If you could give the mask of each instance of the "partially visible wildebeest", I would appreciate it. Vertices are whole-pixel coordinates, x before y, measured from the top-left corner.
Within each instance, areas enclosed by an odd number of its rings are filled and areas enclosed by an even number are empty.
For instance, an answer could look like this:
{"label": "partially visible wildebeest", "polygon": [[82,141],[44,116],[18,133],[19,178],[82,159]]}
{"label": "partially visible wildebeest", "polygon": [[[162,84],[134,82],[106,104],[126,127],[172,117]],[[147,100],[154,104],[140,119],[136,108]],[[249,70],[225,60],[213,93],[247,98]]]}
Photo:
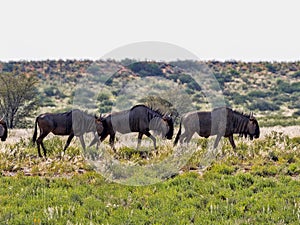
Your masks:
{"label": "partially visible wildebeest", "polygon": [[[216,148],[222,136],[228,137],[231,144],[234,150],[236,147],[233,137],[233,134],[240,134],[240,136],[245,136],[249,135],[250,139],[253,140],[253,138],[259,138],[260,132],[259,126],[257,121],[253,114],[247,115],[234,111],[232,109],[225,107],[222,107],[215,109],[211,112],[190,112],[186,114],[181,118],[180,127],[175,139],[174,144],[175,146],[180,140],[180,143],[186,142],[187,144],[191,139],[195,132],[199,134],[199,136],[207,138],[210,136],[217,135],[216,139],[214,143],[214,148]],[[182,125],[184,128],[184,133],[181,135],[181,131]]]}
{"label": "partially visible wildebeest", "polygon": [[[102,129],[102,124],[97,121],[95,117],[88,114],[78,109],[75,109],[70,111],[62,113],[47,113],[39,115],[36,119],[35,124],[35,128],[32,140],[33,143],[37,142],[38,153],[41,158],[42,156],[40,150],[40,145],[42,146],[44,153],[45,158],[46,156],[46,150],[43,143],[43,139],[51,132],[56,135],[69,135],[65,146],[63,150],[65,152],[70,143],[74,136],[80,137],[79,138],[82,146],[85,151],[86,148],[83,136],[86,133],[91,132],[95,132]],[[37,140],[37,125],[39,125],[40,131],[40,135]]]}
{"label": "partially visible wildebeest", "polygon": [[8,133],[8,131],[6,123],[3,119],[3,117],[0,121],[0,135],[1,141],[5,141],[7,137]]}
{"label": "partially visible wildebeest", "polygon": [[134,132],[138,132],[138,141],[137,148],[139,148],[141,143],[142,137],[144,134],[152,140],[154,145],[154,149],[156,149],[156,138],[148,131],[152,130],[156,130],[162,134],[162,136],[168,139],[172,139],[174,128],[173,124],[173,120],[171,116],[165,115],[157,110],[154,110],[144,105],[137,105],[131,108],[131,109],[119,112],[114,112],[101,119],[100,120],[103,126],[103,130],[97,131],[101,142],[109,135],[110,135],[109,143],[114,151],[115,151],[114,141],[116,132],[124,134]]}

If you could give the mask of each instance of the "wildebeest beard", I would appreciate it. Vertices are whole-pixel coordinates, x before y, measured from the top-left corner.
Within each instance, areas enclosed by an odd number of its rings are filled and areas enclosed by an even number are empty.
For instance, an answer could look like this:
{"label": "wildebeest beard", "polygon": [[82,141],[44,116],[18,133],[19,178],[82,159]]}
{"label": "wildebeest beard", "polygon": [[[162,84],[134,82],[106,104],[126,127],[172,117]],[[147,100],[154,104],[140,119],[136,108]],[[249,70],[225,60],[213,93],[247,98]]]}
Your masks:
{"label": "wildebeest beard", "polygon": [[156,117],[152,119],[149,124],[149,129],[152,130],[161,135],[162,138],[166,138],[166,136],[169,130],[169,126],[168,126],[166,121],[165,121],[161,118]]}
{"label": "wildebeest beard", "polygon": [[5,141],[7,137],[7,132],[8,134],[7,130],[7,127],[5,122],[4,121],[0,121],[0,133],[1,141]]}
{"label": "wildebeest beard", "polygon": [[2,137],[4,135],[5,129],[2,125],[1,123],[0,126],[0,137]]}

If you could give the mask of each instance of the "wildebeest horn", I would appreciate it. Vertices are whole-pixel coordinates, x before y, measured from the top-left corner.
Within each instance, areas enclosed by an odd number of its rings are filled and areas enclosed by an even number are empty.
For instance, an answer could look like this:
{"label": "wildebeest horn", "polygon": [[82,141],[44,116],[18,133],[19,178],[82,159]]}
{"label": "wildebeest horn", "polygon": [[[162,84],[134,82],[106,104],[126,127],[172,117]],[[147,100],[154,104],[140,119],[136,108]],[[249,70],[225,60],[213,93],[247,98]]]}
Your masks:
{"label": "wildebeest horn", "polygon": [[250,114],[250,119],[253,119],[254,118],[253,113],[252,111]]}

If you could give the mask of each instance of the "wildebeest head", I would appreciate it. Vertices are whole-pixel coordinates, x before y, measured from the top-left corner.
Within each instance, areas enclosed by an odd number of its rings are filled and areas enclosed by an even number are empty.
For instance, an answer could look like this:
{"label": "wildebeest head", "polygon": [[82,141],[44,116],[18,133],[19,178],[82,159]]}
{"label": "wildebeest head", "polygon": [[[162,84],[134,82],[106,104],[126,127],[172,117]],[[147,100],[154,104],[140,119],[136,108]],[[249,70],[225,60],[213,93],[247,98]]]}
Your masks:
{"label": "wildebeest head", "polygon": [[248,135],[250,136],[250,140],[253,140],[253,138],[259,138],[260,134],[260,131],[258,123],[256,119],[253,115],[253,113],[251,113],[249,117],[248,130]]}
{"label": "wildebeest head", "polygon": [[163,116],[162,120],[163,118],[163,120],[167,125],[169,129],[168,130],[168,131],[165,136],[168,139],[172,139],[172,138],[174,131],[174,125],[172,117],[170,115],[166,115],[164,116]]}
{"label": "wildebeest head", "polygon": [[100,114],[100,117],[97,117],[95,114],[95,120],[96,130],[99,136],[101,136],[102,133],[104,129],[103,125],[103,121],[104,119]]}
{"label": "wildebeest head", "polygon": [[7,132],[7,127],[6,123],[3,119],[3,117],[0,121],[0,133],[1,141],[5,141],[6,140],[8,131]]}

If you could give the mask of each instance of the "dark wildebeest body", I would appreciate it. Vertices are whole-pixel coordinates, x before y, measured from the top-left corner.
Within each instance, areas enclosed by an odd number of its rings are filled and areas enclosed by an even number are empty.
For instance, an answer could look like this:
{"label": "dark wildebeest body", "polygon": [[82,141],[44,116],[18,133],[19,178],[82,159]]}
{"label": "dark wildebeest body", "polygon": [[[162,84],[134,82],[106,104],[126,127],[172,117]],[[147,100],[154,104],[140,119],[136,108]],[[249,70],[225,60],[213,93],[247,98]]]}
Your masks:
{"label": "dark wildebeest body", "polygon": [[[187,144],[191,139],[194,133],[198,133],[202,137],[208,138],[210,136],[217,135],[214,145],[214,148],[216,148],[222,136],[228,137],[231,144],[234,149],[236,148],[233,137],[233,134],[239,134],[246,137],[249,135],[250,139],[258,138],[260,134],[259,126],[257,121],[252,114],[248,115],[245,115],[228,108],[223,107],[215,109],[211,112],[192,112],[185,114],[182,118],[180,123],[180,127],[175,139],[174,144],[175,146],[180,140],[180,143],[186,142]],[[183,125],[185,130],[183,134],[181,134],[181,129]]]}
{"label": "dark wildebeest body", "polygon": [[[95,124],[95,117],[87,114],[79,110],[72,110],[64,113],[56,113],[58,114],[51,113],[47,113],[39,115],[36,119],[35,123],[35,127],[34,134],[32,139],[33,143],[37,142],[38,153],[41,158],[42,156],[40,150],[40,145],[42,146],[44,153],[45,158],[46,156],[46,150],[43,143],[43,139],[51,132],[56,135],[69,135],[65,146],[63,150],[65,151],[71,142],[74,136],[80,137],[79,138],[84,151],[86,147],[83,137],[84,134],[90,132],[96,132],[96,126],[101,125],[97,130],[101,130],[102,124]],[[40,131],[40,135],[37,140],[37,125],[39,125]]]}
{"label": "dark wildebeest body", "polygon": [[8,133],[8,131],[6,123],[2,118],[0,121],[0,135],[1,141],[5,141],[7,137]]}
{"label": "dark wildebeest body", "polygon": [[115,151],[114,142],[116,132],[124,134],[134,132],[138,132],[138,142],[137,149],[140,146],[143,134],[145,135],[153,141],[154,147],[156,150],[156,140],[154,136],[148,131],[152,130],[156,130],[162,133],[162,136],[168,139],[172,139],[174,127],[173,124],[173,119],[169,116],[164,115],[158,111],[153,110],[145,105],[137,105],[128,110],[118,112],[114,112],[103,118],[101,120],[103,127],[103,132],[98,132],[101,143],[109,134],[110,136],[109,142],[111,146]]}

